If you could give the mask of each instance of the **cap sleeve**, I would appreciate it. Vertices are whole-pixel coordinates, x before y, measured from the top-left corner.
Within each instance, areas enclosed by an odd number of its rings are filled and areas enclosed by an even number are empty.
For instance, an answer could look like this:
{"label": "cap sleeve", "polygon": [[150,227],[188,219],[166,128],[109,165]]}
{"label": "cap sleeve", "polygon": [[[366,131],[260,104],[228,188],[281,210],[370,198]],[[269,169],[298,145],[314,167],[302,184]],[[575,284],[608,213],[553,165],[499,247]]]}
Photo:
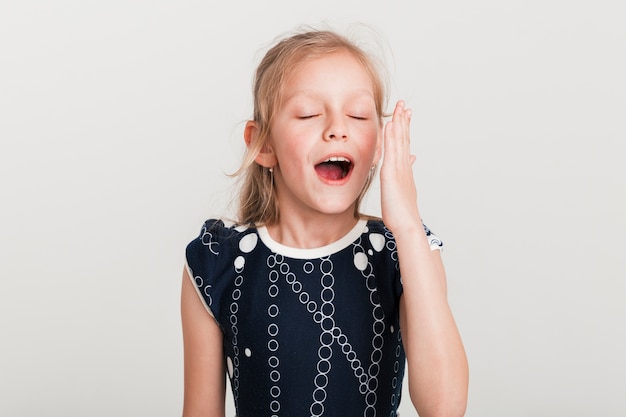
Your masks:
{"label": "cap sleeve", "polygon": [[216,320],[219,324],[220,320],[220,295],[225,289],[225,280],[220,280],[222,266],[220,264],[220,254],[225,250],[221,237],[223,235],[224,223],[220,220],[209,220],[204,223],[198,236],[187,245],[186,250],[186,265],[190,278],[194,284],[196,290],[207,310]]}
{"label": "cap sleeve", "polygon": [[443,241],[436,236],[426,225],[427,224],[422,223],[423,225],[424,230],[430,246],[431,250],[437,250],[441,251],[443,248]]}

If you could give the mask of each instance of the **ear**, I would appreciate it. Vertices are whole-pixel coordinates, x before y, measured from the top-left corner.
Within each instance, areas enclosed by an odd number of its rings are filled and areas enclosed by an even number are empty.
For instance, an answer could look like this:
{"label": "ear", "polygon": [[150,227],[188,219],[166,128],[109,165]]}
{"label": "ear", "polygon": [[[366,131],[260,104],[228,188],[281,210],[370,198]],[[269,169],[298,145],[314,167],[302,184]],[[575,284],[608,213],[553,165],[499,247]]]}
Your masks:
{"label": "ear", "polygon": [[[255,157],[255,162],[264,167],[271,168],[277,165],[277,159],[273,150],[269,143],[264,143]],[[244,131],[244,139],[248,150],[255,152],[258,147],[257,141],[258,139],[258,126],[256,122],[250,119],[246,124]]]}

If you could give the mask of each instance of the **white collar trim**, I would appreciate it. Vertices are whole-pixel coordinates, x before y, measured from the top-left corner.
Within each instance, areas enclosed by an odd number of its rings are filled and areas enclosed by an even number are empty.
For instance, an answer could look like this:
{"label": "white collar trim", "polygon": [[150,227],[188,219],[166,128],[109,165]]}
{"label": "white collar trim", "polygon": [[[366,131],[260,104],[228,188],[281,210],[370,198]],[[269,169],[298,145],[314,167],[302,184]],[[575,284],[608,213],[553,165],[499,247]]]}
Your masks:
{"label": "white collar trim", "polygon": [[350,231],[338,240],[327,245],[315,248],[297,248],[284,245],[272,239],[265,226],[258,227],[257,232],[262,242],[272,251],[287,257],[298,259],[316,259],[336,253],[347,247],[357,239],[366,229],[367,220],[361,218]]}

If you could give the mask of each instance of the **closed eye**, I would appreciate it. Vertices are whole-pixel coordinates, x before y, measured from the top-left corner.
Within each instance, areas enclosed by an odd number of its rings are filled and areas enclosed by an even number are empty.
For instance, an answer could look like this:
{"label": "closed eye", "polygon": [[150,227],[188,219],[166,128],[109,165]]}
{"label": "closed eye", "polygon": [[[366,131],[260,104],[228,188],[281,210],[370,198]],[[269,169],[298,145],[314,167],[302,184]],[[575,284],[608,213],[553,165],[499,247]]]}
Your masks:
{"label": "closed eye", "polygon": [[313,115],[308,115],[298,116],[298,119],[300,119],[304,120],[313,118],[320,115],[316,114],[311,114]]}
{"label": "closed eye", "polygon": [[356,120],[366,120],[369,118],[362,116],[352,115],[348,116]]}

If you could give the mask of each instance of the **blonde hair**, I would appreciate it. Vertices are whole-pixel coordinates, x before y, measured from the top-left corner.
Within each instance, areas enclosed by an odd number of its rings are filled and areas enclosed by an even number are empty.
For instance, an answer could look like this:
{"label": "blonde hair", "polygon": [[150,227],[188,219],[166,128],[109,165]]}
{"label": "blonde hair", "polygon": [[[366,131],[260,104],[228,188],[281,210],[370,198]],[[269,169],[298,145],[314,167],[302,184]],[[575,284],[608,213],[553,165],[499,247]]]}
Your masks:
{"label": "blonde hair", "polygon": [[[371,77],[377,115],[382,126],[387,97],[386,80],[383,76],[383,67],[374,57],[348,38],[331,30],[318,30],[309,28],[278,41],[263,57],[255,72],[253,88],[253,119],[257,126],[257,133],[249,144],[241,166],[234,175],[239,176],[242,183],[240,188],[238,212],[238,223],[251,225],[274,224],[279,220],[279,210],[275,195],[272,172],[254,161],[256,157],[267,143],[274,114],[281,104],[284,83],[288,76],[304,62],[340,51],[347,51],[361,64]],[[360,203],[372,181],[373,170],[355,204],[355,217],[360,216],[359,209]]]}

